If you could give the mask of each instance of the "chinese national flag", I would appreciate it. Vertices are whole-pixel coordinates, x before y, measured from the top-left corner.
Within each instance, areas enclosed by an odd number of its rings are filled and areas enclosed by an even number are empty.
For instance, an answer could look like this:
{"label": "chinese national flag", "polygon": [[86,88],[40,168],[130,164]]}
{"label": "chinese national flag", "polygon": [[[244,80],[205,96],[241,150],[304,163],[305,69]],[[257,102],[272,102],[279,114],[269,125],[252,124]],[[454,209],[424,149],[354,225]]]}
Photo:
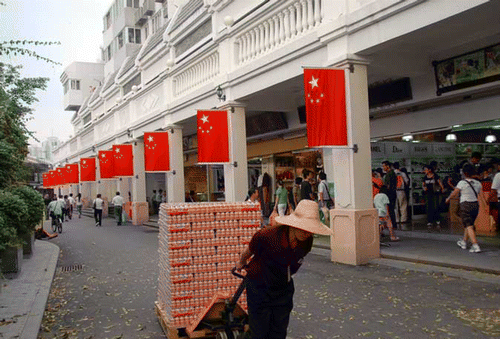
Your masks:
{"label": "chinese national flag", "polygon": [[132,176],[134,175],[133,166],[133,146],[130,144],[126,145],[122,144],[123,145],[113,145],[112,148],[114,159],[113,158],[114,164],[114,176],[118,176],[123,177]]}
{"label": "chinese national flag", "polygon": [[197,111],[197,118],[198,156],[198,163],[225,163],[229,162],[229,149],[228,122],[227,111],[218,111],[211,110],[207,111]]}
{"label": "chinese national flag", "polygon": [[100,172],[100,178],[102,179],[113,178],[114,174],[114,160],[113,151],[111,150],[109,151],[98,151],[99,164]]}
{"label": "chinese national flag", "polygon": [[67,173],[65,167],[61,167],[63,168],[56,168],[56,185],[62,186],[62,185],[66,184],[66,179],[67,181],[66,174]]}
{"label": "chinese national flag", "polygon": [[67,183],[72,184],[78,184],[79,182],[79,169],[78,164],[68,164],[67,166],[66,164],[66,168],[67,174],[66,172]]}
{"label": "chinese national flag", "polygon": [[94,158],[81,158],[80,161],[80,178],[81,182],[91,182],[96,180],[96,159]]}
{"label": "chinese national flag", "polygon": [[145,172],[161,172],[170,171],[169,150],[169,139],[168,132],[145,132],[144,135],[144,146],[145,168]]}
{"label": "chinese national flag", "polygon": [[50,187],[50,183],[49,174],[50,173],[46,172],[42,174],[43,184],[43,188],[48,188]]}
{"label": "chinese national flag", "polygon": [[306,112],[308,147],[335,146],[347,146],[347,128],[346,105],[345,80],[345,70],[321,69],[304,69],[304,76]]}
{"label": "chinese national flag", "polygon": [[57,185],[56,182],[57,177],[56,170],[49,170],[49,176],[48,174],[49,180],[48,182],[49,186],[49,187],[53,187]]}

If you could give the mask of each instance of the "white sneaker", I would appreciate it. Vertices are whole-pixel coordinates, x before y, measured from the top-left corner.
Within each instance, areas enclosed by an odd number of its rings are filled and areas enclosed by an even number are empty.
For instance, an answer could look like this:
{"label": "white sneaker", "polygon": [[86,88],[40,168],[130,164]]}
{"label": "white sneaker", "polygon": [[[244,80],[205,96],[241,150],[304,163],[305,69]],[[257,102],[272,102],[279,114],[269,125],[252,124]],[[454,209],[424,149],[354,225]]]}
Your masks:
{"label": "white sneaker", "polygon": [[481,250],[478,244],[474,244],[470,247],[472,248],[468,251],[472,253],[477,253],[481,252]]}
{"label": "white sneaker", "polygon": [[465,241],[461,240],[459,240],[458,242],[457,240],[457,245],[463,249],[465,249],[463,250],[467,249],[467,245]]}

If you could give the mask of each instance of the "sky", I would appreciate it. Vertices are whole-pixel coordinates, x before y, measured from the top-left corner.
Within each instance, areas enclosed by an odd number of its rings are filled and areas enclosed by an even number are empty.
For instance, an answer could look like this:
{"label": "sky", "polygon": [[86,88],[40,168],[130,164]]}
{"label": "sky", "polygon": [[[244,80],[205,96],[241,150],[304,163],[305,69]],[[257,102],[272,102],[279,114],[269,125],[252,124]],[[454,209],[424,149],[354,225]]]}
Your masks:
{"label": "sky", "polygon": [[[0,56],[2,62],[23,66],[22,77],[50,77],[47,90],[37,92],[37,97],[40,101],[31,106],[34,110],[32,120],[28,122],[28,129],[34,133],[40,143],[50,136],[55,136],[66,142],[73,133],[73,128],[70,122],[74,112],[63,110],[63,88],[60,80],[60,76],[65,68],[74,61],[94,62],[99,60],[101,53],[103,22],[102,18],[113,0],[3,0],[6,6],[0,6],[0,41],[19,40],[60,41],[62,45],[46,46],[34,46],[30,48],[43,56],[63,64],[55,66],[29,57],[12,57]],[[30,143],[37,145],[37,140],[31,140]]]}

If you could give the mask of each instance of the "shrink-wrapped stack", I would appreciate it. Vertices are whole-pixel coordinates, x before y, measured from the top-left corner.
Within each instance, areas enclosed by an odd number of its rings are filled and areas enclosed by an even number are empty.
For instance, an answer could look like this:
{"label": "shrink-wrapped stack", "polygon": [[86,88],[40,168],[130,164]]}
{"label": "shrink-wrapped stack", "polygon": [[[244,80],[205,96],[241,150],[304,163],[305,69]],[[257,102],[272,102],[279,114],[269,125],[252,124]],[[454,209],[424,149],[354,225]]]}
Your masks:
{"label": "shrink-wrapped stack", "polygon": [[[172,327],[180,328],[187,327],[207,306],[216,292],[223,292],[229,297],[233,295],[242,280],[233,276],[230,271],[233,268],[255,232],[260,228],[260,204],[245,202],[240,203],[186,203],[162,204],[160,210],[158,303],[166,317],[165,321]],[[246,293],[240,297],[239,303],[246,309]]]}

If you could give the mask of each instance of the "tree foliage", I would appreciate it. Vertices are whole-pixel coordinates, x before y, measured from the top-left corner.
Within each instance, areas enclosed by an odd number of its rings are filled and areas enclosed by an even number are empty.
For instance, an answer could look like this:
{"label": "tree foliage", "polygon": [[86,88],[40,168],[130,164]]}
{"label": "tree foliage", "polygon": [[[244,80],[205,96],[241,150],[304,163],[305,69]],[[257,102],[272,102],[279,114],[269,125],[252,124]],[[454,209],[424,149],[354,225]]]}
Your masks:
{"label": "tree foliage", "polygon": [[33,50],[26,47],[31,46],[45,46],[60,45],[60,42],[52,41],[23,40],[11,40],[9,41],[4,41],[0,42],[0,55],[9,56],[28,56],[36,59],[42,61],[55,65],[62,65],[62,64],[51,59],[40,55]]}
{"label": "tree foliage", "polygon": [[3,222],[0,229],[0,248],[4,248],[7,246],[15,246],[22,243],[20,236],[28,232],[28,228],[24,219],[28,213],[28,208],[24,201],[18,196],[5,190],[0,190],[0,218]]}
{"label": "tree foliage", "polygon": [[48,78],[22,78],[20,74],[21,66],[14,66],[0,62],[0,189],[25,183],[27,171],[24,162],[28,153],[28,140],[31,134],[26,128],[26,124],[30,116],[31,110],[30,106],[37,101],[36,94],[36,90],[44,90],[47,86]]}
{"label": "tree foliage", "polygon": [[31,187],[27,186],[18,186],[11,190],[11,192],[21,198],[28,207],[27,211],[27,215],[23,220],[27,227],[28,231],[34,231],[37,224],[38,225],[43,218],[43,214],[45,207],[43,198],[41,194]]}

